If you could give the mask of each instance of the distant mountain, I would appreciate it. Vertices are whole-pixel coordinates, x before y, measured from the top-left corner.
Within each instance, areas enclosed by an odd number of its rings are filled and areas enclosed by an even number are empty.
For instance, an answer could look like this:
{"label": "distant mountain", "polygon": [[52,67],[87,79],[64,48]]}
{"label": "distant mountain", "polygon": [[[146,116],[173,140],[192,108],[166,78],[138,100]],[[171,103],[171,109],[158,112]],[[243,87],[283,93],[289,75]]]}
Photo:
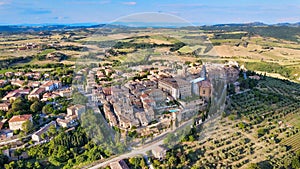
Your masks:
{"label": "distant mountain", "polygon": [[90,25],[86,26],[82,25],[75,26],[77,25],[31,25],[33,26],[27,25],[7,25],[1,26],[0,24],[0,32],[38,32],[45,31],[62,30],[80,29],[89,28],[99,28],[104,26],[107,24],[99,24],[97,25]]}
{"label": "distant mountain", "polygon": [[289,22],[284,23],[268,24],[266,24],[262,22],[253,22],[249,23],[233,23],[225,24],[221,24],[209,25],[212,26],[217,27],[215,26],[224,27],[226,26],[231,27],[241,27],[245,26],[243,27],[256,26],[281,26],[296,27],[300,26],[300,22],[294,23],[287,23]]}
{"label": "distant mountain", "polygon": [[295,27],[299,27],[300,26],[300,22],[296,22],[298,23],[278,23],[273,25],[276,26],[282,26]]}
{"label": "distant mountain", "polygon": [[205,27],[262,27],[269,26],[286,27],[300,27],[300,22],[294,23],[281,23],[271,24],[267,24],[260,22],[253,22],[249,23],[237,23],[223,24],[207,25],[202,26]]}
{"label": "distant mountain", "polygon": [[191,26],[193,25],[185,22],[178,23],[174,22],[114,22],[113,25],[121,25],[129,27],[133,27],[148,28],[148,27],[155,28],[177,28],[182,27]]}
{"label": "distant mountain", "polygon": [[213,25],[211,26],[218,27],[242,27],[257,26],[268,26],[268,24],[265,24],[261,22],[253,22],[251,23],[239,23],[223,24],[219,24]]}
{"label": "distant mountain", "polygon": [[[111,24],[98,24],[90,23],[68,24],[35,24],[13,25],[0,25],[0,32],[39,32],[43,31],[64,30],[80,29],[91,28],[99,28],[103,27],[110,28],[125,28],[134,27],[147,28],[145,27],[161,28],[165,27],[166,28],[177,28],[184,27],[188,26],[188,25],[180,23],[153,23],[133,22],[118,22]],[[270,26],[279,27],[300,27],[300,22],[294,23],[283,23],[271,24],[267,24],[260,22],[253,22],[251,23],[233,23],[225,24],[207,25],[201,26],[199,27],[206,28],[235,28],[240,27],[238,28],[247,27],[266,27]]]}
{"label": "distant mountain", "polygon": [[44,24],[42,25],[0,25],[0,33],[3,32],[20,32],[18,33],[25,32],[37,32],[46,31],[65,30],[81,29],[92,28],[104,28],[102,27],[109,28],[128,28],[128,26],[124,25],[115,24],[117,25],[108,24],[101,24],[87,25],[77,24],[59,25],[50,25]]}

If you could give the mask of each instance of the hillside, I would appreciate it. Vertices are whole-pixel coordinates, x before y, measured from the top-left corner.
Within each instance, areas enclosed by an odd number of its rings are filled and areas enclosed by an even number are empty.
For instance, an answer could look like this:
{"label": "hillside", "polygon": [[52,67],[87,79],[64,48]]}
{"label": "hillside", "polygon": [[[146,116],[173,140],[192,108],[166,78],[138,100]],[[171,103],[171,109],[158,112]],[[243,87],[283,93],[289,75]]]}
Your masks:
{"label": "hillside", "polygon": [[[45,64],[52,63],[62,63],[73,64],[83,58],[94,56],[92,57],[101,61],[109,48],[113,48],[110,52],[116,52],[117,56],[111,58],[116,59],[130,61],[142,61],[147,55],[150,56],[149,60],[159,60],[161,52],[166,52],[175,57],[167,59],[174,59],[185,60],[189,62],[193,62],[197,60],[224,62],[228,60],[234,60],[248,69],[262,73],[268,73],[272,76],[286,78],[295,81],[300,81],[300,46],[299,42],[300,32],[300,28],[297,23],[293,24],[282,24],[268,25],[261,23],[251,23],[247,24],[222,24],[210,26],[171,28],[132,28],[120,25],[106,25],[102,24],[96,25],[40,25],[30,26],[26,25],[14,26],[0,26],[0,58],[5,66],[19,65],[23,65],[35,63]],[[53,59],[49,61],[45,56],[52,53],[60,53],[66,56],[62,59]],[[152,50],[145,51],[144,48],[152,48]]]}

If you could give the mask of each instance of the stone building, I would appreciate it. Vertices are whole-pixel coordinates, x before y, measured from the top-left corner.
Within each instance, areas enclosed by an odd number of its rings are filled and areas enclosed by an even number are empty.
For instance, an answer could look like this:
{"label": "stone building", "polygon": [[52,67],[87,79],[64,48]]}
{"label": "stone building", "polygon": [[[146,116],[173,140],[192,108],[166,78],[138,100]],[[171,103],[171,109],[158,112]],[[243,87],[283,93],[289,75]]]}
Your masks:
{"label": "stone building", "polygon": [[209,80],[205,80],[203,81],[202,81],[198,83],[199,89],[199,95],[207,99],[209,99],[211,96],[212,90],[212,86]]}
{"label": "stone building", "polygon": [[166,149],[160,146],[157,146],[153,148],[152,151],[153,156],[158,159],[164,159],[166,156]]}
{"label": "stone building", "polygon": [[170,94],[173,98],[178,99],[183,99],[187,97],[191,96],[192,89],[191,88],[191,83],[183,79],[179,78],[163,78],[165,79],[160,79],[158,83],[158,88],[161,89],[166,92]]}
{"label": "stone building", "polygon": [[70,107],[67,108],[67,116],[71,116],[76,115],[77,117],[81,117],[79,116],[86,111],[85,106],[83,105],[77,104],[75,105],[74,105]]}
{"label": "stone building", "polygon": [[11,118],[8,123],[9,123],[9,126],[10,130],[19,130],[17,129],[23,130],[23,125],[22,127],[23,123],[26,123],[24,122],[28,121],[32,122],[32,115],[30,114],[25,114],[23,115],[16,115]]}

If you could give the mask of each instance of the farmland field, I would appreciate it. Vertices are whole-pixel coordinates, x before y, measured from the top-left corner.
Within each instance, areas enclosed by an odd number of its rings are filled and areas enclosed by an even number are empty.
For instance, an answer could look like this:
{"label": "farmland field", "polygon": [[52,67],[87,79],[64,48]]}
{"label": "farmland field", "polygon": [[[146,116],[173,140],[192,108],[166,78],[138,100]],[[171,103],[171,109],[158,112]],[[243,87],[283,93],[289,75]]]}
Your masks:
{"label": "farmland field", "polygon": [[[283,140],[281,144],[289,146],[291,146],[291,150],[295,151],[299,151],[300,149],[300,140],[299,142],[300,138],[300,133],[298,133],[294,135]],[[299,120],[298,123],[300,122]]]}
{"label": "farmland field", "polygon": [[[267,160],[269,164],[276,168],[283,167],[286,159],[291,158],[292,154],[300,149],[299,141],[300,137],[300,100],[299,96],[300,88],[299,84],[277,79],[267,77],[263,77],[257,81],[252,90],[235,94],[230,97],[230,103],[227,110],[229,114],[211,120],[201,128],[201,134],[196,132],[186,137],[184,141],[167,154],[168,158],[177,158],[181,159],[183,154],[189,161],[179,165],[179,167],[183,165],[191,167],[202,168],[209,167],[214,168],[218,167],[235,168],[247,168],[250,163],[260,163]],[[177,154],[181,154],[180,158]]]}

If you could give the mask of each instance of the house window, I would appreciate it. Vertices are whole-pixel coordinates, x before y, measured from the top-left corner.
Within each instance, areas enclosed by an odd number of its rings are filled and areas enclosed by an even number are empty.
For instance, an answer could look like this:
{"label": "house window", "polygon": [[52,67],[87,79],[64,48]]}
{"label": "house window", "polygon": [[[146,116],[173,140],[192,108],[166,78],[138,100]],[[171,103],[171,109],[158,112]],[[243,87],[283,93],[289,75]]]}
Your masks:
{"label": "house window", "polygon": [[202,93],[205,94],[205,90],[204,89]]}

